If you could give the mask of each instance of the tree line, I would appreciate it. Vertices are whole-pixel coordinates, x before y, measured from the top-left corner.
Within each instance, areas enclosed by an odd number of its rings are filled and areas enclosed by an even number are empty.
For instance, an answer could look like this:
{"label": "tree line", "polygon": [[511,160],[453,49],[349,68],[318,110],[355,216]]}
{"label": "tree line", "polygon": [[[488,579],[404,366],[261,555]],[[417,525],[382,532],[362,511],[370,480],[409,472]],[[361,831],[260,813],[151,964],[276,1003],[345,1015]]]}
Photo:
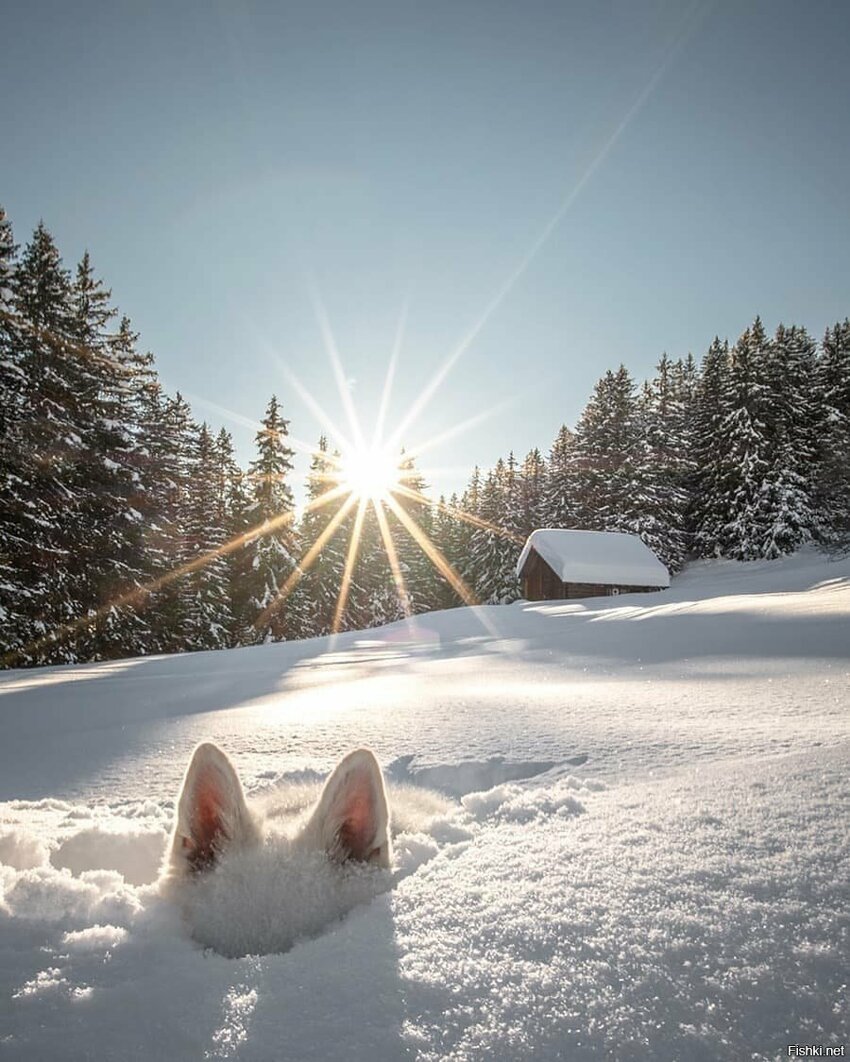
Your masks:
{"label": "tree line", "polygon": [[723,557],[742,561],[777,558],[811,541],[830,552],[850,548],[850,319],[829,327],[818,345],[803,327],[780,325],[770,337],[758,316],[733,345],[716,337],[698,366],[692,355],[674,360],[662,355],[653,378],[637,386],[623,365],[600,378],[574,430],[562,425],[546,457],[535,448],[519,463],[511,453],[484,476],[476,469],[465,494],[451,502],[513,533],[514,542],[488,530],[463,531],[454,557],[483,600],[494,603],[512,601],[520,595],[515,576],[516,547],[536,526],[629,532],[639,535],[674,573],[689,559]]}
{"label": "tree line", "polygon": [[[688,557],[772,558],[810,541],[838,550],[850,539],[850,320],[830,327],[819,345],[799,326],[780,326],[770,338],[758,318],[732,346],[716,338],[698,366],[694,358],[661,358],[653,378],[638,387],[623,366],[601,377],[574,429],[562,426],[546,455],[535,448],[520,462],[511,454],[485,473],[476,468],[463,495],[432,502],[411,457],[398,457],[405,490],[395,497],[400,514],[369,506],[360,513],[335,486],[339,459],[323,436],[312,454],[303,513],[295,514],[289,424],[273,395],[257,432],[255,457],[244,470],[235,459],[231,435],[196,422],[184,398],[166,393],[128,318],[117,313],[86,252],[74,271],[66,270],[52,236],[41,223],[21,251],[0,207],[0,656],[8,667],[237,646],[367,627],[471,599],[504,604],[520,596],[514,565],[529,531],[542,526],[627,531],[639,534],[675,572]],[[427,551],[408,533],[412,520],[427,537]],[[357,561],[345,575],[352,537],[358,537]]]}

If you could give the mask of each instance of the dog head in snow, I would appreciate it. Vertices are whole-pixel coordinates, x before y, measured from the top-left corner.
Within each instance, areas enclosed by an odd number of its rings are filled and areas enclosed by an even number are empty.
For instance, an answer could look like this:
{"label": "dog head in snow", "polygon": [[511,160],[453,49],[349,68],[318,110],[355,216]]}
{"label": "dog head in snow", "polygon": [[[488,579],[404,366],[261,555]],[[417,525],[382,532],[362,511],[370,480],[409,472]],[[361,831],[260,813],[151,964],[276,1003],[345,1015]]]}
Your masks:
{"label": "dog head in snow", "polygon": [[329,776],[311,806],[305,786],[281,787],[254,810],[246,801],[237,772],[228,757],[215,744],[203,743],[195,749],[184,777],[162,879],[163,890],[179,899],[196,939],[227,955],[284,950],[301,937],[313,935],[325,924],[388,887],[386,873],[392,858],[388,802],[382,772],[372,751],[358,748],[343,758]]}
{"label": "dog head in snow", "polygon": [[[263,819],[249,809],[236,770],[227,755],[214,744],[206,742],[196,747],[188,766],[177,803],[177,814],[170,845],[166,875],[174,880],[212,872],[221,860],[234,853],[243,853],[262,844],[265,834]],[[388,868],[391,860],[388,804],[382,771],[373,753],[367,749],[358,749],[345,756],[328,777],[317,801],[289,841],[294,852],[321,852],[336,864],[352,860]]]}

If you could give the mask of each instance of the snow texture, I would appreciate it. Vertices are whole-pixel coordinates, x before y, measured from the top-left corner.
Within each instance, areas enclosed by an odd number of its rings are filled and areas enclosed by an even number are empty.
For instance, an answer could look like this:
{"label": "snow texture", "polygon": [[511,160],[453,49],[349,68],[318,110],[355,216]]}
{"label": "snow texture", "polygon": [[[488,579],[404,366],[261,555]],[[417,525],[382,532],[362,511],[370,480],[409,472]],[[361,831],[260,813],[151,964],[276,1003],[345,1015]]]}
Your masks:
{"label": "snow texture", "polygon": [[[18,1060],[275,1059],[292,1060],[779,1059],[788,1043],[836,1045],[849,1043],[850,925],[850,563],[806,554],[772,562],[704,562],[686,569],[667,594],[452,610],[361,634],[220,652],[5,673],[0,685],[0,1057]],[[157,885],[180,782],[193,747],[201,740],[217,741],[236,765],[249,800],[288,832],[340,756],[358,745],[371,745],[385,768],[394,820],[394,865],[387,871],[297,855],[280,836],[200,880],[180,902]]]}
{"label": "snow texture", "polygon": [[541,529],[531,532],[517,562],[516,571],[519,576],[533,548],[563,582],[597,584],[617,584],[631,586],[669,587],[670,579],[667,569],[637,535],[620,532],[550,529]]}

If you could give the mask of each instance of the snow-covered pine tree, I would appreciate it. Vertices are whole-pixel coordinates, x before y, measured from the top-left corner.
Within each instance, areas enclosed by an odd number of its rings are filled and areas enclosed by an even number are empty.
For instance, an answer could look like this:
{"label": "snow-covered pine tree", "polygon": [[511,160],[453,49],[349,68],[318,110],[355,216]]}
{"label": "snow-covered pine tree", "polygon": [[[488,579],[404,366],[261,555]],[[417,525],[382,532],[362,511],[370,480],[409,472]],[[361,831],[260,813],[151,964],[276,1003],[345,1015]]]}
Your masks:
{"label": "snow-covered pine tree", "polygon": [[850,548],[850,318],[826,330],[817,362],[815,393],[818,400],[817,443],[819,482],[815,493],[819,520],[819,538],[830,551],[845,551]]}
{"label": "snow-covered pine tree", "polygon": [[58,337],[67,337],[72,331],[71,323],[73,314],[70,275],[63,265],[57,246],[43,222],[39,222],[18,263],[12,287],[16,309],[38,335],[51,331]]}
{"label": "snow-covered pine tree", "polygon": [[546,526],[543,521],[544,517],[544,492],[546,485],[546,465],[540,450],[535,447],[526,456],[521,467],[519,479],[521,518],[519,522],[518,533],[524,540],[533,530]]}
{"label": "snow-covered pine tree", "polygon": [[565,423],[559,430],[551,447],[546,465],[543,489],[541,527],[568,529],[576,526],[576,514],[574,444],[573,434]]}
{"label": "snow-covered pine tree", "polygon": [[[439,596],[439,577],[432,561],[426,554],[418,542],[390,515],[389,522],[403,576],[410,610],[415,614],[434,609]],[[428,503],[415,500],[400,494],[395,497],[398,504],[429,540],[433,539],[433,523],[431,507]],[[413,458],[402,453],[399,465],[403,485],[420,495],[424,495],[427,488],[423,476],[416,468]],[[399,618],[402,613],[396,596],[395,618]]]}
{"label": "snow-covered pine tree", "polygon": [[233,623],[229,597],[229,575],[225,558],[214,552],[225,543],[225,530],[221,527],[216,486],[218,459],[214,438],[204,422],[197,434],[187,485],[186,506],[186,559],[190,561],[204,557],[205,561],[181,580],[181,592],[185,615],[187,648],[191,650],[217,649],[228,647]]}
{"label": "snow-covered pine tree", "polygon": [[687,412],[674,363],[664,353],[656,368],[656,376],[643,387],[640,404],[641,431],[638,446],[639,457],[635,469],[634,516],[631,528],[674,573],[681,568],[688,547],[685,524],[688,501],[687,485],[692,468],[687,427]]}
{"label": "snow-covered pine tree", "polygon": [[476,576],[475,593],[483,602],[491,604],[505,604],[520,598],[520,589],[515,569],[520,547],[512,535],[517,537],[522,518],[521,501],[515,460],[512,453],[506,463],[501,457],[486,478],[480,495],[479,516],[493,526],[474,528],[471,544],[472,563]]}
{"label": "snow-covered pine tree", "polygon": [[273,394],[256,437],[257,457],[250,463],[248,475],[252,500],[246,516],[257,529],[257,536],[251,541],[251,604],[255,637],[258,642],[278,641],[299,636],[305,619],[296,614],[297,599],[285,601],[280,594],[298,564],[298,549],[294,524],[294,502],[288,478],[293,469],[294,452],[287,444],[289,422],[282,415],[277,398]]}
{"label": "snow-covered pine tree", "polygon": [[93,620],[77,634],[78,656],[83,659],[100,659],[124,656],[140,651],[147,642],[147,625],[139,609],[117,603],[145,579],[146,567],[143,554],[142,515],[136,507],[138,480],[134,457],[137,434],[131,421],[133,406],[128,400],[133,382],[131,365],[122,357],[128,336],[109,332],[108,325],[117,312],[110,306],[110,293],[95,275],[87,251],[78,267],[71,294],[72,306],[71,324],[80,395],[78,433],[81,440],[74,489],[79,500],[73,532],[74,546],[69,562],[69,575],[78,583],[77,598]]}
{"label": "snow-covered pine tree", "polygon": [[27,381],[23,368],[23,348],[20,323],[15,310],[13,291],[17,254],[11,223],[0,205],[0,496],[3,500],[0,510],[0,660],[26,643],[28,628],[27,619],[29,590],[17,560],[26,544],[19,539],[24,527],[24,495],[29,477],[30,457],[21,442],[21,426],[26,414]]}
{"label": "snow-covered pine tree", "polygon": [[[470,526],[453,514],[462,508],[462,503],[454,492],[448,502],[441,496],[432,517],[432,537],[437,547],[455,571],[459,574],[463,572],[466,557],[464,544],[465,530]],[[445,609],[455,607],[463,602],[446,578],[436,571],[436,588],[434,609]]]}
{"label": "snow-covered pine tree", "polygon": [[728,342],[715,337],[703,359],[694,401],[693,426],[693,452],[694,462],[689,523],[693,550],[698,557],[715,557],[721,555],[725,510],[723,506],[725,480],[727,473],[727,459],[721,429],[731,408],[731,394],[729,381],[730,365]]}
{"label": "snow-covered pine tree", "polygon": [[641,460],[639,411],[633,380],[622,364],[616,372],[609,371],[598,381],[577,426],[574,438],[575,490],[575,526],[587,529],[637,532],[638,506],[646,503],[638,495],[639,485],[638,471]]}
{"label": "snow-covered pine tree", "polygon": [[767,468],[762,486],[761,507],[765,522],[764,536],[758,550],[760,556],[771,558],[792,552],[813,536],[817,527],[816,501],[817,477],[816,399],[811,386],[816,377],[816,348],[806,330],[795,326],[788,328],[781,324],[766,351],[765,381],[767,390],[765,407]]}
{"label": "snow-covered pine tree", "polygon": [[234,646],[252,643],[254,633],[251,626],[252,612],[248,599],[251,552],[247,542],[240,542],[252,526],[248,515],[250,500],[246,485],[246,475],[236,462],[231,434],[222,427],[214,442],[216,464],[215,485],[217,518],[229,549],[224,555],[228,576],[228,595],[233,624],[229,633],[229,645]]}
{"label": "snow-covered pine tree", "polygon": [[699,371],[693,354],[689,352],[684,358],[680,358],[672,365],[673,387],[676,399],[682,409],[686,423],[692,420],[694,407],[699,379]]}
{"label": "snow-covered pine tree", "polygon": [[[395,584],[385,546],[376,515],[375,504],[382,503],[369,501],[365,506],[357,553],[357,559],[350,588],[346,622],[351,629],[362,629],[378,626],[397,620],[404,615],[404,609]],[[391,533],[398,548],[403,551],[403,543],[406,533],[392,528]],[[389,528],[394,518],[388,513],[387,521]],[[407,562],[400,559],[400,567],[405,568]],[[404,581],[409,585],[407,576]]]}
{"label": "snow-covered pine tree", "polygon": [[[458,572],[469,587],[474,590],[478,582],[478,574],[473,553],[473,536],[475,532],[474,523],[463,520],[459,522],[457,533],[457,547],[459,561],[457,567]],[[459,507],[468,517],[476,517],[480,515],[482,483],[481,471],[477,464],[473,470],[470,480],[461,497]]]}
{"label": "snow-covered pine tree", "polygon": [[80,500],[76,492],[78,467],[83,443],[78,430],[82,417],[80,406],[82,391],[72,337],[71,283],[53,239],[40,222],[16,266],[12,287],[17,350],[16,363],[25,376],[24,401],[26,413],[17,426],[17,448],[25,456],[25,468],[9,505],[10,539],[14,548],[9,560],[28,591],[20,638],[30,647],[21,658],[28,663],[60,663],[76,660],[72,643],[65,637],[66,625],[81,614],[82,603],[77,596],[78,588],[68,570],[75,543],[74,534]]}
{"label": "snow-covered pine tree", "polygon": [[764,486],[770,464],[769,445],[770,394],[767,382],[767,339],[760,318],[756,317],[753,325],[744,332],[730,352],[728,411],[719,427],[719,442],[723,473],[719,486],[719,507],[723,523],[720,532],[720,551],[722,555],[739,560],[757,559],[762,556],[771,521],[767,497]]}
{"label": "snow-covered pine tree", "polygon": [[[347,537],[344,525],[319,551],[311,565],[306,568],[298,589],[303,605],[304,621],[304,636],[321,636],[331,633],[345,562],[345,550]],[[322,435],[312,456],[306,483],[307,504],[299,526],[299,536],[304,554],[308,552],[321,536],[344,503],[344,499],[335,494],[330,501],[323,501],[323,497],[335,488],[339,454],[329,454],[327,437]]]}
{"label": "snow-covered pine tree", "polygon": [[[153,355],[149,352],[142,353],[137,350],[138,335],[133,329],[129,318],[124,314],[109,344],[112,357],[120,367],[123,386],[115,392],[116,415],[129,438],[129,448],[125,456],[125,462],[133,483],[132,508],[138,515],[141,543],[142,582],[148,583],[157,571],[155,559],[151,554],[151,541],[159,515],[158,499],[160,494],[159,471],[152,449],[152,441],[157,435],[157,425],[161,415],[162,389],[155,369]],[[149,625],[136,651],[149,653],[155,642],[155,636]],[[147,599],[142,596],[142,607],[147,608]]]}
{"label": "snow-covered pine tree", "polygon": [[189,536],[190,512],[190,488],[195,465],[198,430],[192,419],[190,408],[179,392],[173,398],[165,396],[157,386],[148,392],[144,420],[147,460],[150,471],[146,549],[151,576],[161,583],[151,596],[145,612],[151,631],[151,652],[178,652],[187,648],[187,600],[190,593],[187,576],[179,577],[175,575],[198,554]]}
{"label": "snow-covered pine tree", "polygon": [[529,512],[526,506],[528,499],[524,489],[523,472],[511,450],[505,465],[505,476],[503,488],[502,517],[499,525],[504,529],[503,542],[511,579],[515,579],[515,566],[526,537],[524,531]]}
{"label": "snow-covered pine tree", "polygon": [[693,354],[689,352],[685,358],[680,358],[673,364],[672,383],[676,403],[681,412],[681,422],[683,486],[686,496],[684,520],[686,555],[691,556],[694,550],[692,516],[694,486],[697,467],[695,456],[695,425],[697,397],[700,377],[698,367]]}
{"label": "snow-covered pine tree", "polygon": [[[486,603],[490,603],[490,594],[497,591],[497,589],[495,532],[483,526],[475,526],[470,536],[469,551],[469,560],[466,570],[466,578],[477,598]],[[500,458],[496,468],[489,470],[485,476],[478,492],[479,497],[477,515],[483,520],[499,519],[501,512],[501,495],[500,486],[497,476],[504,476],[504,462]]]}

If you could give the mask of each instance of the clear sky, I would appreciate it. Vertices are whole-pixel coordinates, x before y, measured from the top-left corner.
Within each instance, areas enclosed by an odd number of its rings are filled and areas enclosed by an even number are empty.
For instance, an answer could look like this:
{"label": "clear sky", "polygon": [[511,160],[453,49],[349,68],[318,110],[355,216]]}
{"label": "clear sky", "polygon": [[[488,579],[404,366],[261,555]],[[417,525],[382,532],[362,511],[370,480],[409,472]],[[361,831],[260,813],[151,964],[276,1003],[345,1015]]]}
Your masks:
{"label": "clear sky", "polygon": [[163,383],[188,395],[198,416],[231,427],[243,461],[252,453],[252,426],[275,390],[296,436],[313,445],[323,427],[290,381],[293,374],[340,425],[345,420],[310,292],[319,291],[362,419],[372,427],[402,307],[409,304],[387,424],[393,425],[465,338],[464,350],[403,440],[410,447],[488,409],[499,411],[421,458],[436,489],[461,488],[474,462],[487,466],[509,450],[547,449],[561,422],[574,423],[597,377],[622,361],[641,379],[662,354],[703,353],[716,331],[733,339],[758,312],[771,330],[781,319],[807,325],[819,338],[826,325],[850,313],[850,5],[842,0],[596,0],[545,2],[362,0],[171,2],[6,0],[2,7],[3,58],[0,64],[0,195],[22,243],[42,217],[72,266],[86,248],[157,361]]}

